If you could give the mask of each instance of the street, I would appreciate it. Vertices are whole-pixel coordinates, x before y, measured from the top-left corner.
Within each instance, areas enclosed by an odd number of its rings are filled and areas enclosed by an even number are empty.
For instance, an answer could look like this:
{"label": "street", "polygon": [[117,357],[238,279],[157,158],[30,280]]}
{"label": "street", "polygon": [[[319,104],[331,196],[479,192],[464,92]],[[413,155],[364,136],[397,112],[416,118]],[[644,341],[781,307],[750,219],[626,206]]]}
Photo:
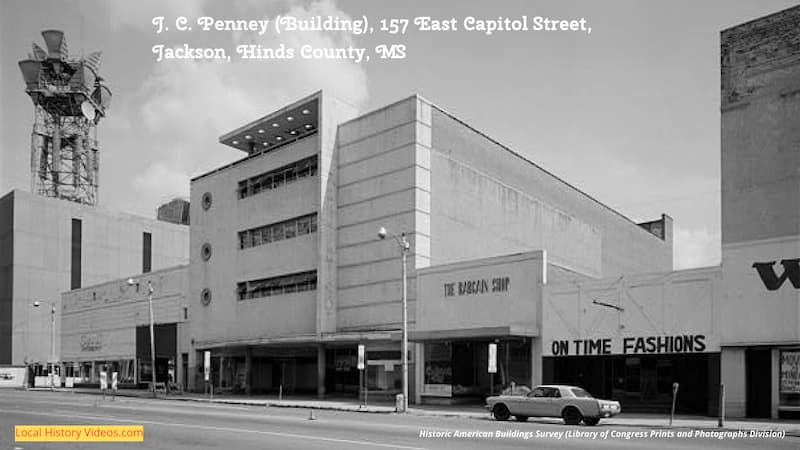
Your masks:
{"label": "street", "polygon": [[[568,427],[556,421],[538,420],[525,423],[509,422],[501,423],[486,419],[329,411],[315,411],[311,421],[309,409],[210,404],[194,402],[123,398],[103,400],[101,396],[64,393],[9,391],[0,394],[0,441],[3,449],[129,449],[303,449],[385,448],[418,449],[529,448],[533,446],[549,448],[705,448],[798,448],[799,438],[744,438],[732,440],[711,437],[699,438],[636,437],[635,433],[651,433],[650,429],[638,427],[603,426],[591,427]],[[48,443],[14,442],[14,425],[144,425],[144,443]],[[663,434],[670,430],[658,429]]]}

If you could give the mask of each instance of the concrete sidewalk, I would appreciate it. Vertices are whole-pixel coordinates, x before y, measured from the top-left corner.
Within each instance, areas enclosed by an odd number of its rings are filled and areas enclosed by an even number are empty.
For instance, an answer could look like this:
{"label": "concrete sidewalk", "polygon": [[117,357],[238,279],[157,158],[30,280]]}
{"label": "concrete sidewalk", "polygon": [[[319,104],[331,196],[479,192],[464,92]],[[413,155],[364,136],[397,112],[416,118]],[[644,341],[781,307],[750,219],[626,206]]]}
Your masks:
{"label": "concrete sidewalk", "polygon": [[[161,400],[198,402],[203,403],[230,404],[283,408],[298,408],[369,413],[396,413],[394,404],[385,400],[371,401],[365,406],[350,398],[321,400],[311,397],[289,398],[278,399],[274,396],[252,396],[224,395],[211,398],[205,395],[193,393],[171,394],[165,397],[162,392],[157,398]],[[724,422],[724,427],[718,427],[718,418],[700,416],[677,416],[673,422],[672,429],[689,429],[715,431],[771,431],[784,432],[787,436],[800,437],[800,421],[741,419],[729,419]],[[461,405],[447,406],[416,405],[409,407],[408,413],[419,416],[455,417],[482,420],[493,420],[491,415],[481,405]],[[634,427],[653,429],[669,429],[669,415],[624,413],[615,417],[601,420],[599,427],[617,426]],[[152,392],[144,390],[121,390],[116,393],[118,397],[152,398]],[[56,392],[67,392],[96,395],[102,394],[98,389],[56,389]],[[532,423],[562,423],[561,419],[537,419],[528,420]],[[29,390],[34,391],[50,392],[50,388],[35,388]]]}

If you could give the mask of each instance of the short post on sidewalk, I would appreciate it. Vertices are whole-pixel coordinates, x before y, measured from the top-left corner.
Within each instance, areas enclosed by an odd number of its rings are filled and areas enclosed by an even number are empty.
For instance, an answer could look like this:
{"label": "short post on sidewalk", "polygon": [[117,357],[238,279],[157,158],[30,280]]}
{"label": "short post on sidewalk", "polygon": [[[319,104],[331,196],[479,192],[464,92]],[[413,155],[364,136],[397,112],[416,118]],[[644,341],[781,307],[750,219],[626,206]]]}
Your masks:
{"label": "short post on sidewalk", "polygon": [[672,386],[672,394],[673,392],[671,411],[670,415],[669,426],[672,427],[673,425],[673,421],[675,413],[676,399],[679,387],[679,383],[675,382],[674,382]]}

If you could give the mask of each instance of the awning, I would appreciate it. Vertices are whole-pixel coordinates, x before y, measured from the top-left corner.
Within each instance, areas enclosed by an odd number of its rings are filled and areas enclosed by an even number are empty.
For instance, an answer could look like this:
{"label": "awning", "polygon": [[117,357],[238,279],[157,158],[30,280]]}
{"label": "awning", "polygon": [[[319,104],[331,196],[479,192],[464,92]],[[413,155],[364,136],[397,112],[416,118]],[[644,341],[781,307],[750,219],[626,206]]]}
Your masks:
{"label": "awning", "polygon": [[455,329],[447,330],[427,330],[413,331],[409,332],[409,340],[414,341],[458,340],[471,339],[525,337],[538,337],[540,334],[538,329],[532,325],[518,324],[503,326]]}

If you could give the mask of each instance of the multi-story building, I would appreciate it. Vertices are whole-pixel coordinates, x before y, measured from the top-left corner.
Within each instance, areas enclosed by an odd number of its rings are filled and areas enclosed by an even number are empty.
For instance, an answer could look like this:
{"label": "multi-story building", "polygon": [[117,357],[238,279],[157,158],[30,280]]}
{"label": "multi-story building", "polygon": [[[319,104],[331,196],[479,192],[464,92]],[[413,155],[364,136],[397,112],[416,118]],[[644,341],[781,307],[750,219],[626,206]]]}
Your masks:
{"label": "multi-story building", "polygon": [[724,30],[721,35],[722,77],[721,87],[722,239],[722,276],[725,294],[723,307],[720,311],[722,381],[727,390],[728,413],[758,417],[798,416],[800,409],[800,30],[800,7],[794,7]]}
{"label": "multi-story building", "polygon": [[152,365],[149,327],[150,323],[149,302],[152,302],[153,333],[155,346],[156,381],[187,384],[189,343],[186,323],[189,318],[187,298],[188,289],[188,265],[182,265],[159,270],[69,291],[62,294],[60,349],[60,362],[63,367],[67,386],[82,383],[99,384],[99,374],[103,369],[110,373],[117,372],[120,385],[126,388],[152,381]]}
{"label": "multi-story building", "polygon": [[[43,197],[14,189],[0,199],[0,364],[33,366],[37,374],[45,374],[48,361],[60,361],[60,344],[53,337],[62,334],[62,314],[61,293],[118,278],[187,263],[189,234],[188,227],[63,200]],[[51,327],[51,309],[54,321]]]}
{"label": "multi-story building", "polygon": [[[247,153],[242,159],[191,180],[191,208],[190,333],[195,351],[189,354],[190,366],[197,368],[189,384],[201,388],[202,351],[212,351],[212,382],[220,387],[256,391],[344,393],[358,390],[357,344],[367,345],[367,383],[371,391],[396,392],[400,389],[400,352],[402,284],[399,247],[376,236],[381,226],[396,234],[404,233],[410,242],[408,299],[410,329],[419,324],[416,273],[423,268],[529,250],[546,249],[549,260],[568,272],[590,277],[672,269],[672,222],[666,215],[654,222],[637,224],[417,95],[362,115],[321,91],[222,136],[219,142]],[[436,331],[413,335],[411,379],[418,379],[424,341],[507,339],[516,335],[471,335],[468,327],[453,335]],[[412,391],[419,400],[421,379]]]}
{"label": "multi-story building", "polygon": [[544,381],[572,382],[584,386],[596,394],[622,401],[623,409],[645,409],[655,413],[667,411],[673,395],[673,383],[678,383],[677,407],[679,412],[717,414],[723,390],[727,417],[797,417],[800,410],[800,125],[800,7],[795,7],[724,30],[721,35],[721,128],[722,266],[689,270],[556,283],[543,289]]}

